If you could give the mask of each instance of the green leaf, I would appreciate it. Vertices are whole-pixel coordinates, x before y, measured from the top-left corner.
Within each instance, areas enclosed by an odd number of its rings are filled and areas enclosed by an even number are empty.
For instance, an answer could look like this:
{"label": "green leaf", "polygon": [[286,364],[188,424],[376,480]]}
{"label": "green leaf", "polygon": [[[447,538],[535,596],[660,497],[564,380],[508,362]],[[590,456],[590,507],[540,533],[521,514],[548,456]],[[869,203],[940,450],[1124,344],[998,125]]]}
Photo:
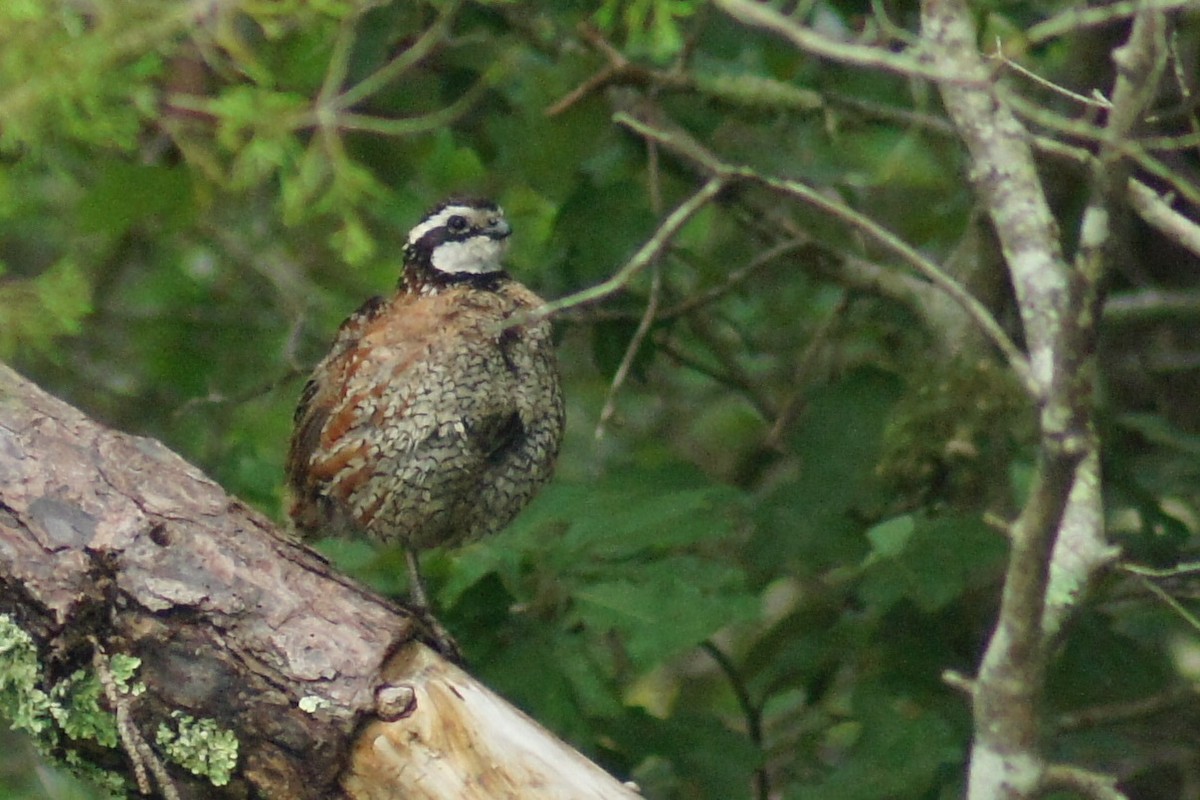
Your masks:
{"label": "green leaf", "polygon": [[858,594],[862,600],[874,607],[886,608],[903,598],[909,599],[927,613],[935,612],[957,599],[968,589],[977,587],[998,576],[1003,567],[1007,544],[1004,536],[973,516],[949,516],[931,519],[905,515],[877,525],[866,534],[874,547],[865,560]]}
{"label": "green leaf", "polygon": [[146,220],[155,219],[170,227],[186,225],[194,216],[195,208],[192,198],[192,181],[190,172],[180,168],[138,164],[121,161],[108,161],[103,164],[95,181],[81,202],[78,211],[80,224],[85,231],[104,232],[115,238],[123,235],[129,228]]}
{"label": "green leaf", "polygon": [[523,618],[511,619],[499,623],[511,639],[503,641],[503,646],[483,652],[471,651],[471,661],[478,666],[481,679],[561,734],[577,740],[595,735],[590,718],[619,716],[622,710],[616,685],[605,677],[610,671],[600,660],[599,649],[593,639],[580,631],[565,631],[551,625],[537,624]]}
{"label": "green leaf", "polygon": [[606,728],[607,733],[620,749],[643,758],[656,755],[670,762],[673,782],[680,788],[670,796],[722,799],[747,798],[754,771],[762,761],[763,755],[744,734],[732,731],[712,716],[687,711],[664,721],[639,711],[632,711]]}
{"label": "green leaf", "polygon": [[434,146],[422,167],[424,178],[441,193],[455,192],[483,181],[488,173],[479,154],[469,147],[457,144],[453,135],[448,129],[441,129],[434,137]]}
{"label": "green leaf", "polygon": [[885,521],[874,526],[867,531],[866,535],[872,546],[872,551],[868,558],[868,564],[877,560],[897,557],[901,554],[911,538],[916,526],[911,515],[903,515]]}
{"label": "green leaf", "polygon": [[638,669],[644,669],[693,646],[729,624],[757,616],[758,598],[746,589],[741,568],[721,552],[728,547],[742,510],[741,493],[712,483],[689,468],[669,464],[655,469],[630,467],[612,472],[591,484],[556,483],[549,486],[506,532],[460,551],[451,560],[450,575],[438,596],[442,605],[457,605],[471,588],[495,573],[520,605],[533,614],[554,614],[565,630],[581,624],[595,635],[618,634]]}
{"label": "green leaf", "polygon": [[92,310],[92,286],[73,259],[65,257],[34,279],[0,279],[0,356],[9,357],[19,348],[50,356],[53,343],[60,337],[78,333],[81,329],[82,321]]}
{"label": "green leaf", "polygon": [[[592,336],[592,355],[596,366],[605,377],[611,379],[618,369],[635,334],[638,327],[638,321],[615,319],[600,321],[593,325]],[[639,346],[630,366],[630,374],[638,379],[644,379],[647,370],[654,358],[656,348],[650,337],[644,337]]]}
{"label": "green leaf", "polygon": [[881,798],[924,798],[937,783],[939,772],[950,765],[959,766],[963,763],[963,741],[951,725],[935,712],[906,697],[887,695],[876,687],[868,687],[857,693],[854,700],[855,723],[833,732],[845,735],[826,741],[826,760],[835,765],[824,781],[798,787],[785,796],[790,800],[877,800]]}
{"label": "green leaf", "polygon": [[583,185],[563,203],[555,227],[555,238],[566,250],[562,268],[570,280],[572,287],[587,285],[611,275],[638,249],[654,228],[655,218],[646,204],[644,191],[637,185],[622,181],[603,187]]}
{"label": "green leaf", "polygon": [[820,570],[831,564],[855,560],[865,554],[859,519],[868,513],[876,490],[874,469],[880,455],[883,430],[903,386],[898,377],[874,368],[862,368],[831,385],[816,388],[807,396],[804,414],[796,421],[789,447],[802,458],[799,474],[792,480],[780,481],[759,505],[760,537],[752,543],[754,560],[765,571],[776,571],[781,560],[796,560],[804,570]]}
{"label": "green leaf", "polygon": [[644,669],[697,645],[725,626],[752,618],[758,613],[758,600],[743,590],[741,572],[735,568],[686,556],[679,556],[625,570],[623,578],[581,586],[573,592],[578,620],[596,630],[621,634],[631,660],[637,666]]}

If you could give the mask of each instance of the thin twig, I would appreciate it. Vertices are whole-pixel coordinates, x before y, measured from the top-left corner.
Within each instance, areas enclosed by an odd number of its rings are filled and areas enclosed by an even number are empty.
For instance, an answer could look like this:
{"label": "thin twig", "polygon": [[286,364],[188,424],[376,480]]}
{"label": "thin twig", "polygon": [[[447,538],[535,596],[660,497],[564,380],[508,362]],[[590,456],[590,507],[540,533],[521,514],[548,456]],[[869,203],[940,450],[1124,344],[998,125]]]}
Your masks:
{"label": "thin twig", "polygon": [[1179,710],[1180,704],[1190,701],[1194,703],[1196,699],[1196,690],[1190,686],[1176,686],[1151,696],[1138,699],[1095,706],[1062,714],[1056,719],[1054,727],[1058,733],[1094,728],[1099,726],[1134,720],[1140,720],[1160,714]]}
{"label": "thin twig", "polygon": [[653,267],[650,291],[646,306],[638,325],[626,348],[625,352],[610,384],[594,433],[594,438],[598,441],[604,437],[606,426],[615,412],[617,395],[625,381],[640,349],[654,321],[661,295],[661,266],[656,262]]}
{"label": "thin twig", "polygon": [[769,401],[760,394],[760,385],[756,382],[748,381],[745,376],[739,373],[721,372],[683,350],[665,336],[656,334],[654,341],[660,352],[677,363],[711,379],[715,382],[745,395],[764,419],[771,419],[775,412]]}
{"label": "thin twig", "polygon": [[619,49],[612,46],[594,25],[587,22],[580,24],[578,29],[582,37],[595,49],[604,55],[608,60],[607,66],[591,76],[546,109],[543,114],[548,117],[554,117],[564,112],[584,98],[601,89],[629,71],[630,63]]}
{"label": "thin twig", "polygon": [[759,270],[769,265],[781,257],[809,245],[809,241],[792,239],[778,243],[759,253],[748,263],[728,273],[723,281],[718,285],[689,296],[677,304],[664,309],[658,315],[658,319],[663,320],[680,317],[723,297]]}
{"label": "thin twig", "polygon": [[1200,619],[1175,598],[1148,578],[1142,575],[1136,575],[1137,579],[1143,586],[1177,614],[1183,620],[1196,631],[1200,632]]}
{"label": "thin twig", "polygon": [[331,126],[335,111],[333,100],[346,77],[350,54],[353,48],[355,29],[360,17],[352,14],[343,19],[336,35],[322,85],[315,99],[314,106],[322,127]]}
{"label": "thin twig", "polygon": [[[746,721],[747,734],[751,742],[761,751],[763,746],[762,716],[760,707],[751,698],[747,687],[732,660],[711,640],[704,640],[700,646],[716,663],[728,681]],[[769,777],[763,764],[756,769],[754,778],[756,797],[760,800],[766,800],[770,795]]]}
{"label": "thin twig", "polygon": [[899,256],[930,282],[956,301],[1003,354],[1025,389],[1035,398],[1041,393],[1032,378],[1027,360],[983,304],[938,266],[906,242],[870,218],[842,203],[800,182],[765,176],[748,167],[736,166],[724,163],[694,142],[680,140],[668,132],[622,111],[614,115],[614,121],[645,137],[656,140],[667,149],[696,161],[717,178],[729,180],[746,180],[799,199],[847,223]]}
{"label": "thin twig", "polygon": [[[1148,150],[1171,152],[1194,148],[1200,145],[1200,132],[1194,131],[1192,133],[1176,135],[1146,136],[1140,136],[1132,141],[1138,145]],[[1195,120],[1189,117],[1189,123],[1195,125]]]}
{"label": "thin twig", "polygon": [[600,90],[616,80],[622,73],[622,68],[611,65],[607,65],[599,71],[590,76],[568,93],[545,109],[543,113],[547,117],[554,117],[563,113],[586,97]]}
{"label": "thin twig", "polygon": [[1010,59],[1004,54],[1001,42],[997,39],[995,51],[986,56],[1000,63],[1010,70],[1051,91],[1083,105],[1103,109],[1108,109],[1112,107],[1112,102],[1102,96],[1089,97],[1070,90],[1043,77]]}
{"label": "thin twig", "polygon": [[757,380],[745,370],[736,352],[728,346],[728,338],[720,331],[714,330],[713,315],[702,313],[693,313],[686,318],[694,337],[716,358],[735,385],[742,387],[742,392],[764,419],[772,419],[779,413],[773,398],[763,385],[762,380]]}
{"label": "thin twig", "polygon": [[1200,133],[1200,122],[1194,112],[1194,105],[1195,95],[1190,76],[1190,70],[1184,66],[1183,58],[1178,45],[1179,32],[1177,28],[1172,30],[1168,45],[1175,83],[1181,99],[1181,106],[1190,110],[1186,115],[1188,124],[1192,131],[1193,138]]}
{"label": "thin twig", "polygon": [[1081,795],[1089,800],[1128,800],[1127,796],[1116,788],[1116,778],[1069,765],[1051,764],[1044,769],[1037,796],[1049,794],[1057,789],[1065,789]]}
{"label": "thin twig", "polygon": [[1134,563],[1124,562],[1117,566],[1120,570],[1139,576],[1163,578],[1177,577],[1183,575],[1192,575],[1200,573],[1200,562],[1183,562],[1167,568],[1155,568]]}
{"label": "thin twig", "polygon": [[1195,320],[1200,317],[1200,290],[1178,290],[1144,289],[1110,295],[1106,300],[1103,311],[1105,324],[1134,324],[1167,319]]}
{"label": "thin twig", "polygon": [[613,275],[599,284],[543,305],[527,318],[513,320],[511,324],[519,324],[549,316],[560,311],[603,299],[621,290],[639,273],[654,261],[688,220],[703,207],[714,199],[727,183],[727,178],[720,176],[713,176],[696,192],[676,208],[661,224],[653,236]]}
{"label": "thin twig", "polygon": [[1164,11],[1186,7],[1194,3],[1194,0],[1123,0],[1108,5],[1088,7],[1082,6],[1074,6],[1061,13],[1034,25],[1025,31],[1024,37],[1030,46],[1035,46],[1049,39],[1063,36],[1084,29],[1108,24],[1131,17],[1143,10],[1155,10]]}
{"label": "thin twig", "polygon": [[817,358],[849,304],[849,295],[843,292],[842,296],[834,307],[813,333],[794,369],[790,385],[795,387],[782,404],[771,428],[765,438],[763,446],[768,449],[774,449],[779,447],[787,430],[800,413],[802,406],[802,400],[808,385],[807,377],[812,370]]}
{"label": "thin twig", "polygon": [[[1043,128],[1090,142],[1100,142],[1103,136],[1103,130],[1094,125],[1064,117],[1044,107],[1032,103],[1017,93],[1010,91],[999,85],[997,91],[1008,106],[1021,117]],[[1184,179],[1181,175],[1147,152],[1137,140],[1120,140],[1111,142],[1111,146],[1136,163],[1139,167],[1170,186],[1191,203],[1200,205],[1200,189]]]}
{"label": "thin twig", "polygon": [[955,670],[947,669],[942,672],[941,676],[942,682],[948,686],[961,692],[969,698],[973,698],[976,690],[975,680]]}
{"label": "thin twig", "polygon": [[881,48],[838,41],[822,35],[811,29],[797,23],[768,4],[754,0],[715,0],[715,4],[728,14],[747,25],[764,29],[783,37],[798,49],[837,62],[889,71],[910,78],[921,78],[937,81],[945,81],[947,76],[912,56],[893,52]]}
{"label": "thin twig", "polygon": [[956,137],[956,132],[951,122],[942,117],[910,109],[864,97],[858,97],[835,92],[824,92],[822,95],[827,103],[854,109],[877,119],[895,122],[901,125],[915,127],[948,137]]}
{"label": "thin twig", "polygon": [[426,57],[442,39],[461,3],[461,0],[450,0],[442,9],[438,17],[432,25],[424,31],[418,39],[395,58],[355,85],[339,95],[335,101],[338,109],[346,109],[355,105],[365,98],[374,94],[392,82]]}
{"label": "thin twig", "polygon": [[153,789],[146,771],[153,775],[162,797],[166,800],[180,800],[180,795],[164,765],[137,728],[130,715],[129,698],[117,684],[109,666],[108,658],[97,638],[92,635],[89,639],[93,647],[93,667],[115,717],[117,731],[123,748],[130,760],[139,792],[144,795],[150,795]]}
{"label": "thin twig", "polygon": [[1140,181],[1131,178],[1128,185],[1128,197],[1133,208],[1145,222],[1195,255],[1200,256],[1200,225],[1184,216],[1172,208],[1169,201]]}
{"label": "thin twig", "polygon": [[352,112],[344,112],[338,115],[337,122],[340,130],[353,130],[397,137],[421,135],[444,128],[470,110],[483,92],[492,84],[485,76],[477,81],[460,97],[448,106],[421,116],[398,119],[390,119]]}

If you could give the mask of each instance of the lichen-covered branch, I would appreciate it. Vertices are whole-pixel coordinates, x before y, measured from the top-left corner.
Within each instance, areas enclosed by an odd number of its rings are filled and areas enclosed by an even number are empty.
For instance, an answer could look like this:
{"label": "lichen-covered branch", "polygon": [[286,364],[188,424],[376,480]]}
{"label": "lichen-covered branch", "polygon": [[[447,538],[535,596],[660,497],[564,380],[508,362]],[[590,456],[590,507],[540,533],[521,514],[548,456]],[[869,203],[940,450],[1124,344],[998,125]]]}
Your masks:
{"label": "lichen-covered branch", "polygon": [[1115,53],[1119,73],[1098,155],[1092,161],[1092,194],[1082,220],[1074,262],[1068,266],[1058,238],[1058,229],[1038,176],[1029,135],[997,89],[975,45],[976,35],[970,12],[961,0],[925,0],[922,6],[922,28],[929,59],[946,78],[939,83],[943,101],[971,155],[970,177],[997,233],[1017,297],[1039,401],[1041,441],[1038,474],[1031,495],[1014,527],[998,622],[973,685],[976,738],[972,750],[968,789],[970,800],[1035,797],[1046,784],[1047,773],[1040,742],[1042,692],[1049,641],[1059,629],[1093,576],[1115,556],[1104,540],[1099,462],[1092,420],[1092,390],[1101,282],[1107,267],[1111,220],[1128,175],[1122,142],[1155,94],[1162,64],[1163,21],[1157,11],[1139,15],[1129,42]]}
{"label": "lichen-covered branch", "polygon": [[[269,520],[238,502],[158,442],[107,430],[0,365],[0,702],[13,725],[28,732],[47,754],[75,767],[118,794],[136,786],[164,797],[397,798],[489,798],[494,785],[512,787],[510,796],[623,798],[636,796],[488,690],[413,639],[413,622],[405,612],[333,572],[321,557],[282,536]],[[383,773],[357,762],[357,754],[381,752],[389,765]],[[434,683],[444,696],[438,705],[423,700]],[[435,763],[442,778],[435,780],[424,765]]]}
{"label": "lichen-covered branch", "polygon": [[1117,75],[1099,151],[1092,162],[1091,195],[1083,214],[1073,268],[1074,277],[1059,361],[1074,376],[1066,399],[1085,434],[1086,449],[1054,547],[1042,626],[1044,637],[1055,636],[1091,580],[1116,557],[1116,550],[1105,541],[1098,447],[1090,419],[1091,393],[1095,375],[1095,348],[1101,311],[1101,289],[1112,258],[1113,224],[1122,209],[1132,167],[1122,144],[1155,98],[1166,63],[1166,21],[1164,13],[1148,9],[1137,16],[1127,42],[1113,52]]}

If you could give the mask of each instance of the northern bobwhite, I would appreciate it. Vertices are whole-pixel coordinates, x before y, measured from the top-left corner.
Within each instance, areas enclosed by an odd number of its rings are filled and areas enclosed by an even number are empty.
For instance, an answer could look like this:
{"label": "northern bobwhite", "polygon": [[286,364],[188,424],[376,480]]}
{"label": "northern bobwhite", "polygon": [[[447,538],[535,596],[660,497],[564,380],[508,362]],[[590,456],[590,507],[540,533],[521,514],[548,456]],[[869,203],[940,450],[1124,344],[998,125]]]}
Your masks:
{"label": "northern bobwhite", "polygon": [[540,298],[510,277],[501,264],[512,231],[499,206],[488,200],[453,198],[438,205],[410,232],[404,250],[404,275],[391,298],[371,298],[340,326],[328,355],[317,365],[300,398],[286,469],[292,499],[289,513],[301,535],[359,532],[378,542],[403,544],[407,553],[413,599],[424,615],[429,613],[418,570],[417,551],[432,547],[461,544],[496,531],[511,521],[550,477],[564,429],[564,407],[548,321],[512,323],[512,319],[543,304]]}

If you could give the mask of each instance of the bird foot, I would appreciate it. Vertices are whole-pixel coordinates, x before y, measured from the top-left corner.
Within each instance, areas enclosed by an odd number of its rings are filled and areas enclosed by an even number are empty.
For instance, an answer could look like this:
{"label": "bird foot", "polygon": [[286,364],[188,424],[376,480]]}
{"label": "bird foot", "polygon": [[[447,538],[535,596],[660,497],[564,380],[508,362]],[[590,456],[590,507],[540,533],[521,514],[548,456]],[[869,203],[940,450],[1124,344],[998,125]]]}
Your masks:
{"label": "bird foot", "polygon": [[465,657],[459,645],[450,633],[427,606],[413,605],[409,609],[423,629],[421,639],[432,647],[443,657],[459,666],[465,666]]}

